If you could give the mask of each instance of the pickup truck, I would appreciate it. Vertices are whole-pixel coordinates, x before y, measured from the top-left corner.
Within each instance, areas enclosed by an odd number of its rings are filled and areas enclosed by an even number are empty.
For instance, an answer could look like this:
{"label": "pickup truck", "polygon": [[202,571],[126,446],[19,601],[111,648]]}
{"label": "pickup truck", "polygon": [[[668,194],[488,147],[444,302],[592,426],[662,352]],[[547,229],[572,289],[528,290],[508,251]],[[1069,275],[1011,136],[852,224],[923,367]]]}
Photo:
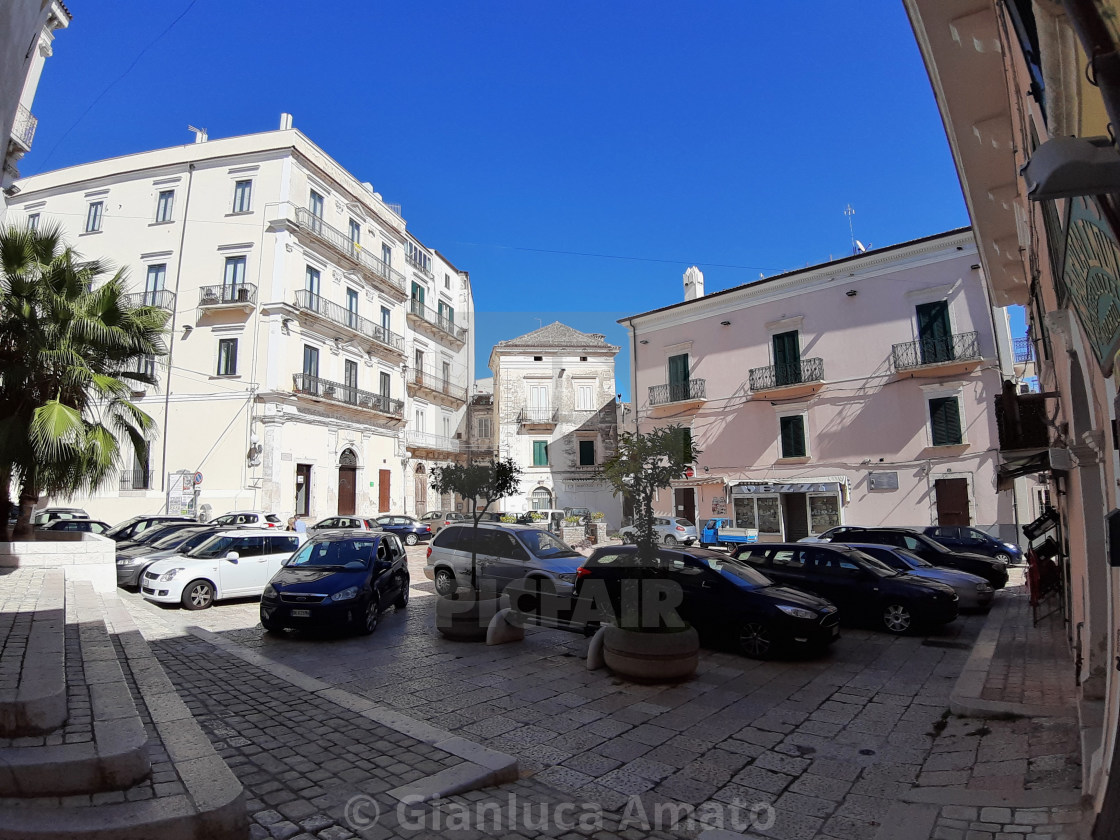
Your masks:
{"label": "pickup truck", "polygon": [[715,546],[722,545],[730,548],[740,544],[758,542],[758,529],[734,528],[730,519],[724,518],[712,518],[705,522],[700,534],[700,546]]}

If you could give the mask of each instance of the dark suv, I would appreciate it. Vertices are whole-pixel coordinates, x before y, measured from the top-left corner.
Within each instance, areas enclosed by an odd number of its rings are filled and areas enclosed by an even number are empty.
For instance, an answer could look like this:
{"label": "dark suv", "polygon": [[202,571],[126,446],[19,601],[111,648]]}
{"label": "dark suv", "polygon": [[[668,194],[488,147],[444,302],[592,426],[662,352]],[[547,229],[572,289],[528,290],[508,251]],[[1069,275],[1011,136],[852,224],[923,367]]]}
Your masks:
{"label": "dark suv", "polygon": [[922,529],[924,534],[952,550],[980,554],[991,557],[1005,564],[1018,564],[1023,562],[1023,552],[1017,544],[1002,542],[994,537],[976,528],[967,526],[927,526]]}

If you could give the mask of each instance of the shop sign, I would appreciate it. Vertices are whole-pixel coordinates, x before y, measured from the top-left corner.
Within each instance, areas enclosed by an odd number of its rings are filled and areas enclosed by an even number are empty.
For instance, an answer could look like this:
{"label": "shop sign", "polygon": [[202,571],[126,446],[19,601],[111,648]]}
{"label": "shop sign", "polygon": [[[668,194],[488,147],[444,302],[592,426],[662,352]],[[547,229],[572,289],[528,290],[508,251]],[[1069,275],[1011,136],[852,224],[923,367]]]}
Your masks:
{"label": "shop sign", "polygon": [[1101,370],[1106,376],[1111,373],[1115,354],[1120,347],[1120,245],[1096,198],[1090,196],[1069,198],[1067,230],[1061,280],[1067,298],[1076,312]]}
{"label": "shop sign", "polygon": [[839,492],[840,487],[838,483],[832,482],[830,483],[800,483],[778,484],[743,484],[735,485],[732,489],[732,495],[774,494],[783,493],[812,493]]}

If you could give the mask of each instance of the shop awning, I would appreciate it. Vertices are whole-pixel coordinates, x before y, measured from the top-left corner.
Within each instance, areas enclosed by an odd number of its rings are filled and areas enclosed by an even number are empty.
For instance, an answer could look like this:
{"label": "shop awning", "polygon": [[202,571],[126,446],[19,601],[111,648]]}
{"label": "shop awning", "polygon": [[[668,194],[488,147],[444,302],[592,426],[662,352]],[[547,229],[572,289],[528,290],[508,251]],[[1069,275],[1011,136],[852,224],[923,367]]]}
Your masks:
{"label": "shop awning", "polygon": [[1059,471],[1069,471],[1073,465],[1071,453],[1066,449],[1049,448],[1045,449],[1024,450],[1020,452],[1002,452],[1003,462],[997,467],[997,491],[1012,489],[1015,478],[1042,472]]}
{"label": "shop awning", "polygon": [[848,476],[821,476],[786,482],[747,480],[729,483],[729,493],[733,496],[791,493],[840,493],[844,503],[850,501],[851,484]]}

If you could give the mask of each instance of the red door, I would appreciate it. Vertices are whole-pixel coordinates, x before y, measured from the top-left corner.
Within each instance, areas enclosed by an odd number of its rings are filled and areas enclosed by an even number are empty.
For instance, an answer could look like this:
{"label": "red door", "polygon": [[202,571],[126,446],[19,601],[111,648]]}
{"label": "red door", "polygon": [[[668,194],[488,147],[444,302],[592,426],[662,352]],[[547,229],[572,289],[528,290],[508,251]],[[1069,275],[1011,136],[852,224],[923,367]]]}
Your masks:
{"label": "red door", "polygon": [[388,512],[390,509],[390,500],[391,470],[379,470],[379,512]]}
{"label": "red door", "polygon": [[339,467],[338,488],[338,515],[354,515],[356,511],[356,467]]}

